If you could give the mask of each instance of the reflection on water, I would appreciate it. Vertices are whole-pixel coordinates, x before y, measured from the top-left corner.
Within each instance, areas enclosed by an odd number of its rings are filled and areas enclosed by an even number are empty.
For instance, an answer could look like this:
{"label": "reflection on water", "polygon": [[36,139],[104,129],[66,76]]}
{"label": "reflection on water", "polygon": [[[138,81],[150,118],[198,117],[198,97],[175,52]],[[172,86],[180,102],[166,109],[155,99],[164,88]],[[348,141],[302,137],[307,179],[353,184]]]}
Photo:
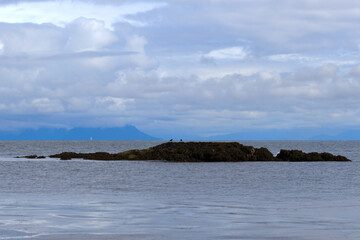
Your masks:
{"label": "reflection on water", "polygon": [[[360,178],[358,174],[360,167],[360,160],[349,163],[170,163],[157,161],[149,162],[135,162],[61,161],[52,159],[38,160],[13,159],[8,157],[27,154],[43,145],[43,153],[54,153],[61,152],[65,145],[83,152],[93,152],[94,142],[81,142],[0,142],[0,153],[3,147],[0,163],[0,239],[305,239],[360,239],[360,203]],[[252,142],[248,144],[265,146],[275,152],[282,148],[295,148],[310,151],[318,146],[319,151],[330,151],[336,154],[343,154],[354,160],[359,159],[359,142]],[[154,145],[154,142],[101,142],[101,151],[115,151],[117,147],[126,150],[137,146],[141,148]],[[13,146],[18,144],[19,151]]]}

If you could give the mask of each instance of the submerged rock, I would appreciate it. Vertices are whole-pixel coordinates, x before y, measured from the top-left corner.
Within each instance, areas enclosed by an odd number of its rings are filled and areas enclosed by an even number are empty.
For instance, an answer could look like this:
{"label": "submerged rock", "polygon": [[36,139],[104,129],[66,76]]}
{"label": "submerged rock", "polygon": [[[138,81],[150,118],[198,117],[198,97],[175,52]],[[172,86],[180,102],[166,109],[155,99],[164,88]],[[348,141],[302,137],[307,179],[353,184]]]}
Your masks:
{"label": "submerged rock", "polygon": [[162,160],[174,162],[234,162],[257,161],[335,161],[351,161],[344,156],[335,156],[329,153],[306,153],[296,150],[281,150],[279,154],[275,157],[273,155],[267,148],[255,148],[251,146],[245,146],[236,142],[168,142],[151,148],[140,150],[131,150],[123,152],[111,154],[106,152],[86,153],[65,152],[49,156],[51,158],[59,158],[63,160],[69,160],[74,158],[92,160]]}

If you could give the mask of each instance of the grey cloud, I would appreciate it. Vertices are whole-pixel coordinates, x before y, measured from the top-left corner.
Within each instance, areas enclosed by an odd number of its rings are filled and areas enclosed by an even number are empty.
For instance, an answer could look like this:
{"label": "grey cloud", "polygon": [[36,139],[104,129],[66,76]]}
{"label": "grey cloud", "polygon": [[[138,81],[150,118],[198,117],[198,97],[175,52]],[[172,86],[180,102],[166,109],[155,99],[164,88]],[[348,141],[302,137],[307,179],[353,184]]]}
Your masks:
{"label": "grey cloud", "polygon": [[[252,1],[205,1],[170,1],[168,7],[131,17],[148,23],[148,26],[136,27],[126,24],[115,24],[113,32],[107,29],[98,21],[82,19],[62,28],[53,25],[21,24],[0,24],[0,112],[3,120],[12,126],[52,125],[79,126],[112,126],[130,123],[153,132],[183,131],[204,133],[208,131],[224,132],[235,131],[240,128],[284,128],[329,125],[356,125],[360,118],[359,103],[360,67],[350,63],[346,68],[339,64],[322,64],[306,58],[301,65],[298,59],[308,55],[304,52],[309,51],[313,57],[317,51],[326,51],[326,56],[335,55],[332,48],[357,49],[358,32],[352,30],[357,28],[358,19],[351,8],[360,8],[360,4],[353,1],[315,1],[277,1],[260,0],[256,4]],[[230,49],[237,46],[249,48],[252,54],[260,56],[254,60],[237,57],[242,61],[233,61],[229,71],[230,64],[217,61],[215,65],[205,54],[221,49]],[[285,60],[286,70],[272,69],[268,59],[262,56],[276,55],[274,62],[283,57],[293,61]],[[248,74],[240,74],[241,70],[251,69],[256,62],[256,68]],[[170,58],[179,60],[171,62],[170,68],[164,64]],[[342,10],[332,15],[336,8]],[[96,28],[87,27],[87,23]],[[199,64],[193,67],[195,61]]]}
{"label": "grey cloud", "polygon": [[[176,78],[169,78],[165,79],[149,75],[145,77],[140,73],[128,73],[119,80],[109,83],[107,93],[113,95],[127,97],[133,96],[135,100],[134,109],[129,109],[135,117],[140,113],[142,117],[149,116],[162,119],[170,115],[189,127],[199,122],[198,128],[207,128],[211,125],[227,125],[235,129],[242,123],[249,127],[295,127],[302,123],[302,126],[332,124],[341,120],[350,124],[354,124],[359,113],[357,106],[360,99],[357,93],[360,83],[360,78],[350,79],[348,73],[342,75],[336,70],[336,66],[323,66],[315,69],[303,69],[296,72],[277,75],[256,74],[251,76],[231,75],[221,78],[211,78],[204,81],[198,81],[190,79]],[[348,119],[349,114],[353,114],[354,118]],[[150,87],[144,88],[145,84]]]}
{"label": "grey cloud", "polygon": [[64,60],[72,60],[81,59],[96,58],[113,57],[133,55],[139,54],[137,52],[129,51],[118,52],[106,51],[82,51],[84,52],[71,53],[67,53],[51,55],[46,55],[34,56],[30,55],[6,56],[0,56],[0,63],[3,66],[20,66],[22,62],[22,64],[26,64],[31,62],[31,65],[38,64],[39,61],[46,61],[53,60],[51,61]]}
{"label": "grey cloud", "polygon": [[170,1],[167,7],[147,13],[139,14],[132,17],[139,20],[153,22],[153,24],[141,30],[150,41],[161,51],[209,51],[213,49],[223,48],[231,46],[244,45],[243,39],[247,41],[248,46],[256,49],[259,54],[269,54],[301,52],[305,51],[320,52],[337,49],[356,50],[360,33],[352,30],[357,28],[360,18],[358,13],[360,9],[360,3],[352,0],[340,1],[308,1],[304,0],[296,1],[288,1],[282,0],[274,2],[270,0],[250,1],[245,1],[196,1]]}
{"label": "grey cloud", "polygon": [[[96,76],[91,80],[79,80],[68,86],[55,82],[50,85],[35,79],[32,80],[36,91],[28,91],[21,81],[3,86],[1,90],[5,91],[5,87],[19,89],[23,96],[14,96],[10,103],[8,98],[3,99],[4,106],[0,107],[0,111],[10,113],[24,114],[28,111],[57,116],[72,126],[69,119],[76,115],[85,125],[110,124],[124,124],[128,121],[144,129],[155,131],[171,132],[175,129],[183,129],[189,133],[196,131],[200,133],[210,129],[218,131],[227,131],[239,129],[245,126],[249,128],[284,128],[318,126],[336,124],[354,125],[360,117],[360,111],[358,111],[360,79],[353,74],[358,67],[344,73],[338,71],[336,65],[325,65],[318,68],[305,68],[296,72],[279,74],[265,73],[260,73],[249,76],[236,74],[218,78],[209,78],[205,80],[200,80],[195,77],[190,78],[174,77],[162,77],[155,71],[127,70],[119,71],[115,77],[112,72]],[[56,120],[52,120],[51,124],[56,124]]]}
{"label": "grey cloud", "polygon": [[[105,84],[113,79],[118,70],[137,67],[146,68],[154,63],[147,55],[144,50],[146,39],[129,33],[124,34],[122,42],[117,42],[118,39],[114,33],[105,29],[103,25],[94,20],[82,18],[80,24],[74,28],[70,27],[60,28],[53,25],[21,24],[0,24],[0,40],[4,50],[0,54],[0,89],[2,104],[0,108],[2,115],[7,112],[22,115],[34,112],[41,114],[54,114],[65,113],[83,109],[89,110],[89,106],[93,106],[96,97],[107,97],[102,89]],[[80,32],[86,32],[86,37],[74,38]],[[68,40],[72,39],[72,44],[69,49]],[[80,23],[76,20],[68,26]],[[119,105],[119,99],[112,99]],[[90,50],[82,50],[85,45]]]}

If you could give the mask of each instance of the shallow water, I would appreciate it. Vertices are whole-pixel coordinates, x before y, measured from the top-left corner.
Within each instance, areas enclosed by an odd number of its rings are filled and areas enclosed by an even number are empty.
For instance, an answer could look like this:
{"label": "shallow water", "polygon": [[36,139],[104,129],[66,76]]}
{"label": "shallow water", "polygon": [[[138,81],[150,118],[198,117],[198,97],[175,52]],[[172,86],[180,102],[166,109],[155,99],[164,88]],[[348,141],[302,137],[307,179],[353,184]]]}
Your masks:
{"label": "shallow water", "polygon": [[144,148],[158,144],[160,142],[108,141],[0,141],[0,239],[305,239],[360,239],[360,178],[358,173],[360,169],[360,142],[254,141],[242,143],[259,147],[263,146],[268,148],[275,154],[281,149],[301,149],[305,151],[326,151],[347,156],[354,162],[296,163],[277,162],[263,163],[171,163],[159,161],[144,162],[138,161],[105,162],[76,160],[64,161],[53,159],[38,160],[14,159],[13,156],[34,154],[47,155],[66,151],[87,152],[102,151],[117,152],[135,148]]}

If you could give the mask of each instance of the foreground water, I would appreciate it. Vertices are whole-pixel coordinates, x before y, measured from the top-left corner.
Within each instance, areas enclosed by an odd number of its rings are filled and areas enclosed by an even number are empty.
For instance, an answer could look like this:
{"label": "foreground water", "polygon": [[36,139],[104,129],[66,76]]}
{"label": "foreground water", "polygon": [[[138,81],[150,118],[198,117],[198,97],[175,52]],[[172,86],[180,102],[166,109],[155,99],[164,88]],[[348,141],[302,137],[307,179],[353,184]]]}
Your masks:
{"label": "foreground water", "polygon": [[108,141],[0,141],[0,239],[180,239],[341,239],[360,239],[360,142],[355,141],[335,142],[270,141],[240,142],[248,145],[268,147],[275,155],[280,149],[301,149],[308,152],[313,151],[343,154],[354,162],[292,163],[281,162],[231,163],[170,163],[159,161],[144,162],[138,161],[130,162],[126,161],[110,162],[74,160],[64,161],[53,159],[38,160],[14,159],[13,156],[34,154],[47,155],[66,151],[87,152],[102,151],[117,152],[135,148],[144,148],[159,144],[159,142]]}

